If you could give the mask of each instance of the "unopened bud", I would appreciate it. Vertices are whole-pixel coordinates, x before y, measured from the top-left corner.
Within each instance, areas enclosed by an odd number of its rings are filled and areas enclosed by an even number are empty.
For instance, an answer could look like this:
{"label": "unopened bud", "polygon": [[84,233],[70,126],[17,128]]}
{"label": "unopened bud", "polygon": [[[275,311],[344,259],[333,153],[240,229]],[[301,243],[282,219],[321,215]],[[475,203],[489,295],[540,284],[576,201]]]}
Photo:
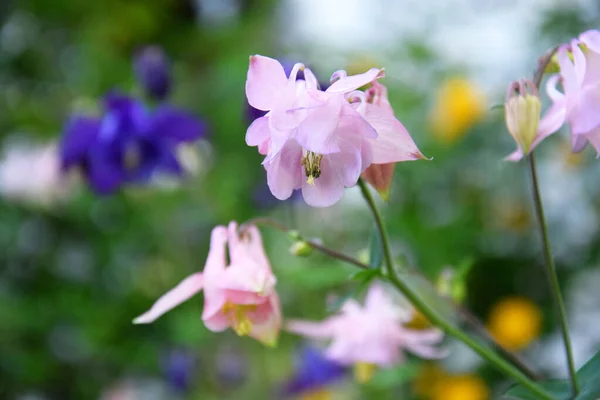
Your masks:
{"label": "unopened bud", "polygon": [[303,241],[295,241],[291,246],[289,250],[292,255],[300,257],[305,257],[311,254],[312,252],[312,248],[307,242]]}
{"label": "unopened bud", "polygon": [[536,86],[530,81],[522,80],[519,82],[512,82],[508,89],[505,108],[505,115],[507,127],[510,133],[521,148],[524,154],[529,154],[532,144],[536,138],[540,119],[541,108],[541,104]]}
{"label": "unopened bud", "polygon": [[158,100],[163,100],[169,95],[171,88],[171,75],[169,61],[167,56],[161,48],[157,46],[149,46],[140,50],[136,55],[134,59],[134,70],[137,80],[146,93],[151,97]]}

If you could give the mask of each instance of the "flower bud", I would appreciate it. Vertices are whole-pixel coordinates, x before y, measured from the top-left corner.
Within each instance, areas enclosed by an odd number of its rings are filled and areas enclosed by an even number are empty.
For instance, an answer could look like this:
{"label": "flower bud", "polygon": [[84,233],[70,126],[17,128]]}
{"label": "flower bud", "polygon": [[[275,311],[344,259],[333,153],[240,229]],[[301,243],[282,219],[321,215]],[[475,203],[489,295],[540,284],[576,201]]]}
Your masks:
{"label": "flower bud", "polygon": [[171,87],[171,77],[169,61],[163,50],[157,46],[148,46],[138,52],[134,59],[134,70],[138,83],[150,97],[159,100],[163,100],[169,95]]}
{"label": "flower bud", "polygon": [[532,144],[536,138],[540,119],[541,108],[541,104],[536,86],[530,81],[522,80],[519,82],[512,82],[508,89],[505,107],[505,115],[507,127],[510,133],[521,148],[524,154],[529,154]]}
{"label": "flower bud", "polygon": [[297,241],[292,244],[292,245],[289,250],[292,255],[300,257],[305,257],[311,254],[312,252],[312,248],[307,242],[303,241]]}

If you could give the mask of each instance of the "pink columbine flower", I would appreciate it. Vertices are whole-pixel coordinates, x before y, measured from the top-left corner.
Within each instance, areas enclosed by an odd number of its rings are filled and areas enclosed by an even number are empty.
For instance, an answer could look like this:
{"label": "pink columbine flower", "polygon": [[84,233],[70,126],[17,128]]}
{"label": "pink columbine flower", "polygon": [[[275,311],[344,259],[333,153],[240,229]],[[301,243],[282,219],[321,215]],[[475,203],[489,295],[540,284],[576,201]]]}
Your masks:
{"label": "pink columbine flower", "polygon": [[331,344],[324,353],[328,358],[343,365],[353,365],[362,369],[366,366],[390,367],[404,360],[403,349],[426,359],[436,359],[445,357],[446,351],[436,347],[443,338],[442,332],[436,329],[416,330],[407,329],[402,325],[410,320],[412,313],[396,305],[380,284],[375,283],[370,287],[363,307],[354,300],[348,300],[343,306],[339,314],[330,317],[321,322],[312,322],[295,320],[287,323],[286,328],[291,332],[317,339],[331,339]]}
{"label": "pink columbine flower", "polygon": [[[278,60],[256,55],[251,57],[246,86],[246,92],[249,104],[268,113],[254,121],[247,131],[246,141],[249,146],[258,146],[259,152],[266,156],[263,163],[267,171],[268,184],[274,196],[282,200],[288,198],[295,189],[302,189],[303,196],[308,204],[321,207],[332,205],[343,196],[344,188],[355,185],[361,173],[372,163],[386,163],[406,160],[406,156],[402,151],[406,147],[404,129],[392,114],[372,104],[366,105],[366,93],[356,90],[384,76],[383,70],[374,68],[362,74],[349,76],[342,70],[333,74],[331,86],[324,91],[319,89],[315,75],[301,64],[296,64],[288,79]],[[305,80],[296,80],[297,71],[304,69]],[[408,135],[410,142],[419,155],[413,142]]]}
{"label": "pink columbine flower", "polygon": [[[572,148],[574,152],[580,152],[589,141],[600,155],[600,30],[590,30],[581,34],[578,39],[573,39],[570,43],[560,46],[557,52],[557,58],[560,69],[560,73],[549,78],[546,86],[548,94],[553,103],[540,122],[538,134],[532,145],[532,149],[546,137],[558,130],[566,120],[569,124],[571,131]],[[522,158],[523,152],[519,149],[507,158],[512,161],[516,161]],[[561,82],[564,93],[558,90],[556,85]]]}
{"label": "pink columbine flower", "polygon": [[[211,331],[218,332],[231,327],[239,336],[249,335],[267,345],[275,346],[281,324],[281,315],[279,299],[275,290],[276,279],[272,272],[269,262],[264,250],[259,230],[254,226],[249,226],[240,236],[235,222],[231,222],[228,227],[218,226],[213,229],[211,236],[210,249],[203,272],[190,275],[177,286],[157,300],[150,310],[135,319],[134,323],[150,323],[204,289],[204,307],[202,318],[206,327]],[[230,265],[226,264],[226,243],[228,245]]]}

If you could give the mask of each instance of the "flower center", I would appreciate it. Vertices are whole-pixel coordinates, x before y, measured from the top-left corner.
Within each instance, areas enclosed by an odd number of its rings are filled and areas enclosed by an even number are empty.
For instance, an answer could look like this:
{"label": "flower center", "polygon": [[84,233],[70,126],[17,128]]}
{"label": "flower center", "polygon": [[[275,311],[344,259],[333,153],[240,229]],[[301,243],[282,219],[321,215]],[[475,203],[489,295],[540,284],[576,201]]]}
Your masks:
{"label": "flower center", "polygon": [[377,365],[370,363],[359,362],[354,365],[354,376],[357,382],[361,383],[365,383],[371,380],[375,373],[377,369]]}
{"label": "flower center", "polygon": [[125,150],[124,159],[124,163],[125,169],[130,171],[135,169],[139,167],[142,158],[141,151],[139,147],[136,143],[131,143],[126,146]]}
{"label": "flower center", "polygon": [[321,162],[323,155],[315,153],[311,151],[307,151],[303,156],[301,160],[301,164],[304,168],[305,174],[307,178],[307,183],[314,186],[314,180],[320,177],[321,173]]}
{"label": "flower center", "polygon": [[252,323],[250,319],[247,314],[255,310],[257,305],[239,305],[228,302],[226,302],[222,310],[225,315],[229,318],[232,328],[238,336],[247,336],[251,332],[252,328]]}

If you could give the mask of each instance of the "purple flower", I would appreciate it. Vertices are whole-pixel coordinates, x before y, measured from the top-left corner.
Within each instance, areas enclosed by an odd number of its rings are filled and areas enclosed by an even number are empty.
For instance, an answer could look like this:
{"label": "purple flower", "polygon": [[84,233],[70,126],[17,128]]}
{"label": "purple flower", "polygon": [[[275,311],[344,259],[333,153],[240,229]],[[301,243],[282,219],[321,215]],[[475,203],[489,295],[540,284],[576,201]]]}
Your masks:
{"label": "purple flower", "polygon": [[187,392],[190,386],[190,382],[193,376],[196,366],[196,357],[189,351],[181,349],[170,351],[164,360],[163,368],[167,381],[174,390],[178,392]]}
{"label": "purple flower", "polygon": [[138,82],[145,91],[147,95],[158,100],[163,100],[169,95],[171,88],[171,78],[170,67],[168,58],[162,49],[157,46],[149,46],[141,49],[134,58],[133,68]]}
{"label": "purple flower", "polygon": [[285,394],[290,395],[294,395],[314,391],[322,388],[338,380],[344,376],[346,372],[346,368],[334,362],[329,360],[317,349],[306,345],[301,351],[297,360],[296,370],[294,375],[287,382],[284,389]]}
{"label": "purple flower", "polygon": [[61,165],[63,170],[79,167],[95,192],[102,194],[114,193],[124,183],[145,182],[156,172],[180,175],[184,171],[175,155],[175,150],[179,144],[196,140],[204,135],[205,127],[203,123],[186,112],[165,104],[150,111],[143,103],[131,97],[112,92],[104,97],[104,115],[100,118],[77,115],[72,116],[65,127],[60,146]]}

